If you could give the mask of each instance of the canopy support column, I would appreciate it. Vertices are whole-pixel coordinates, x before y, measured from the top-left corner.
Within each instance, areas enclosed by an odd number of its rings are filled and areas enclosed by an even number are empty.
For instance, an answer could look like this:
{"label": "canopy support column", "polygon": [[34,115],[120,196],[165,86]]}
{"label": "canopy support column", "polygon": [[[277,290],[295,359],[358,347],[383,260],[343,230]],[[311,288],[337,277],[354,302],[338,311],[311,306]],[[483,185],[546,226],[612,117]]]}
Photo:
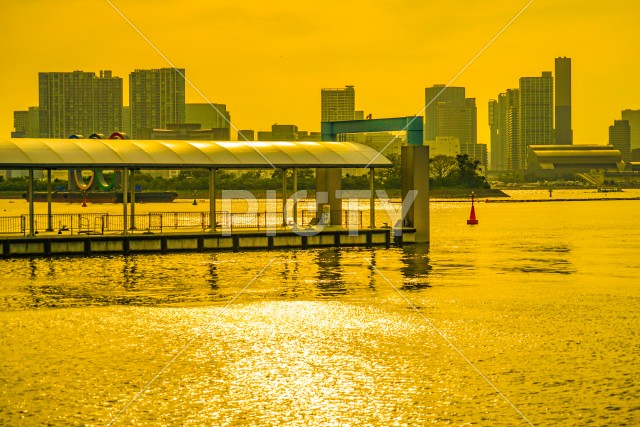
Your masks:
{"label": "canopy support column", "polygon": [[135,230],[136,229],[135,224],[135,169],[131,169],[130,172],[130,185],[129,183],[131,195],[130,199],[131,209],[131,225],[130,230]]}
{"label": "canopy support column", "polygon": [[213,233],[216,231],[216,210],[215,187],[215,176],[216,168],[209,168],[209,200],[210,204],[209,211],[209,216],[210,232]]}
{"label": "canopy support column", "polygon": [[128,225],[128,214],[127,210],[128,200],[128,188],[129,168],[124,167],[122,173],[122,190],[123,216],[123,235],[127,235]]}
{"label": "canopy support column", "polygon": [[370,228],[375,228],[375,202],[374,181],[374,173],[375,169],[374,167],[370,167]]}
{"label": "canopy support column", "polygon": [[287,169],[282,168],[282,226],[286,228],[287,222],[287,203],[286,188],[287,190],[286,177]]}
{"label": "canopy support column", "polygon": [[46,231],[49,232],[53,231],[52,222],[52,186],[51,175],[52,171],[50,167],[47,170],[47,205],[48,211],[47,209],[48,214],[47,219],[47,227]]}
{"label": "canopy support column", "polygon": [[293,167],[293,197],[294,195],[293,204],[293,220],[294,226],[296,226],[297,228],[298,222],[298,217],[297,213],[298,207],[298,198],[297,194],[298,190],[297,173],[298,172],[297,168]]}
{"label": "canopy support column", "polygon": [[35,237],[35,229],[34,206],[34,199],[33,188],[34,174],[33,169],[29,169],[28,184],[28,192],[29,214],[29,237]]}

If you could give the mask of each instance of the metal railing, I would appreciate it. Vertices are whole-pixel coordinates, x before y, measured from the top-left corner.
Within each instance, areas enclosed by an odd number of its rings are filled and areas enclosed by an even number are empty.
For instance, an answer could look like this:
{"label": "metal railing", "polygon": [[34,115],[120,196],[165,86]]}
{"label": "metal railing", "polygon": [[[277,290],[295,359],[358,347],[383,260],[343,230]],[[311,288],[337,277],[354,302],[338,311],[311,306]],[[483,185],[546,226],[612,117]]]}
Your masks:
{"label": "metal railing", "polygon": [[24,216],[9,216],[7,217],[0,217],[0,234],[26,234],[26,224]]}
{"label": "metal railing", "polygon": [[[59,234],[67,233],[74,234],[98,234],[122,232],[124,227],[123,215],[104,213],[82,213],[78,214],[52,214],[49,221],[49,214],[34,214],[34,233],[55,231]],[[196,229],[205,230],[210,228],[210,219],[208,210],[201,212],[153,212],[135,215],[127,215],[128,229],[134,231],[159,232],[182,229]],[[242,213],[216,212],[216,228],[222,230],[245,229],[263,229],[283,226],[282,212],[273,212],[263,211],[255,213]],[[358,228],[369,227],[369,210],[353,210],[331,211],[331,217],[341,214],[341,226],[348,228]],[[23,214],[19,216],[0,217],[0,234],[29,234],[29,214]],[[322,213],[314,210],[300,210],[298,216],[298,226],[303,227],[312,226],[327,220],[322,217]],[[376,209],[376,226],[393,226],[399,218],[391,218],[384,209]],[[293,225],[293,217],[290,213],[286,220],[288,226]]]}

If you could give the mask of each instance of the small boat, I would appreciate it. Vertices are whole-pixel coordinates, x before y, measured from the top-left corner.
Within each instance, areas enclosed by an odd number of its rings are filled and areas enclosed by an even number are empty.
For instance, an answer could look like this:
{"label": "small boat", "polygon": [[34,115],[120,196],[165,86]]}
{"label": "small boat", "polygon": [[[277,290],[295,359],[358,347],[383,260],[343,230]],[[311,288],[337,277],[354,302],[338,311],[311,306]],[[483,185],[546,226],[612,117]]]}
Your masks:
{"label": "small boat", "polygon": [[602,192],[606,193],[611,192],[622,192],[622,190],[620,187],[610,186],[602,186],[598,187],[598,192]]}
{"label": "small boat", "polygon": [[[56,191],[51,193],[52,202],[73,203],[122,203],[123,199],[122,192],[88,192],[84,193],[80,191]],[[135,192],[135,199],[136,203],[168,203],[172,202],[178,197],[178,193],[165,191],[151,191],[149,192]],[[47,192],[34,192],[34,202],[47,202]],[[23,198],[27,199],[27,193],[23,193]]]}

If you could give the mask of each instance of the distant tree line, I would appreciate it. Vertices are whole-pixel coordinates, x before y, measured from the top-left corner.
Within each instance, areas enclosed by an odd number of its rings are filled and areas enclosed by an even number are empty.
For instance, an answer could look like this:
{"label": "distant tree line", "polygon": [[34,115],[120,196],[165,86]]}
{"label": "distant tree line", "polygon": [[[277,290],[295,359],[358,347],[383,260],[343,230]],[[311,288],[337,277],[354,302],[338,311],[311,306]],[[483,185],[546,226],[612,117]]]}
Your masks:
{"label": "distant tree line", "polygon": [[430,178],[430,188],[490,188],[484,176],[480,175],[480,162],[477,160],[470,160],[467,154],[459,154],[454,157],[442,155],[437,155],[430,160],[429,168]]}
{"label": "distant tree line", "polygon": [[[438,155],[430,160],[429,169],[431,188],[490,188],[485,178],[479,174],[479,160],[470,160],[466,154],[454,157]],[[144,190],[165,191],[200,191],[209,189],[209,171],[201,169],[182,170],[176,177],[165,178],[138,171],[135,176],[135,184]],[[237,173],[222,169],[216,171],[216,187],[221,189],[240,190],[277,190],[282,188],[282,170],[249,170]],[[401,163],[399,155],[388,155],[393,167],[377,169],[375,173],[375,187],[381,189],[401,189]],[[369,189],[369,174],[354,175],[346,173],[342,179],[342,189]],[[0,191],[25,191],[28,184],[28,178],[24,177],[6,179],[0,178]],[[315,169],[298,169],[298,189],[315,190]],[[46,191],[46,180],[34,180],[34,191]],[[67,181],[55,179],[53,183],[53,189],[67,188]],[[292,187],[291,171],[288,171],[288,187]],[[110,175],[105,173],[105,179],[109,181]]]}

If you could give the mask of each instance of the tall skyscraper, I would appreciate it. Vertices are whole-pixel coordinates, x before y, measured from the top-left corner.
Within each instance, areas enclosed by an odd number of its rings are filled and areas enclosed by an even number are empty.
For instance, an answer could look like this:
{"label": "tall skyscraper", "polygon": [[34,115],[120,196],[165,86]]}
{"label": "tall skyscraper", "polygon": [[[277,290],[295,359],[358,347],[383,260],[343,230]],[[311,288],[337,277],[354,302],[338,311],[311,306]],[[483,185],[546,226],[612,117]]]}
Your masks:
{"label": "tall skyscraper", "polygon": [[53,72],[39,73],[39,136],[46,138],[67,138],[72,134],[81,134],[87,136],[93,133],[99,133],[108,134],[121,129],[122,123],[122,79],[118,77],[113,77],[110,71],[100,71],[100,78],[91,72],[75,71],[73,72]]}
{"label": "tall skyscraper", "polygon": [[355,119],[355,91],[354,86],[345,86],[345,88],[327,88],[321,89],[321,122],[334,121],[346,121]]}
{"label": "tall skyscraper", "polygon": [[622,159],[625,163],[629,163],[631,159],[631,133],[629,123],[627,120],[615,120],[613,125],[609,127],[609,144],[622,153]]}
{"label": "tall skyscraper", "polygon": [[[465,87],[447,87],[440,84],[425,89],[425,141],[435,141],[436,137],[441,136],[460,136],[458,135],[446,135],[438,131],[439,115],[439,105],[443,105],[449,103],[464,103],[465,99]],[[461,138],[460,142],[463,142]]]}
{"label": "tall skyscraper", "polygon": [[526,168],[526,154],[528,145],[547,145],[554,144],[554,125],[553,80],[552,73],[547,71],[542,73],[542,77],[520,77],[519,128],[520,147],[519,150],[521,154],[520,166],[521,170]]}
{"label": "tall skyscraper", "polygon": [[629,122],[630,130],[630,145],[631,150],[640,149],[640,110],[635,110],[627,109],[622,111],[622,120],[626,120]]}
{"label": "tall skyscraper", "polygon": [[506,133],[505,129],[506,113],[506,93],[500,93],[497,100],[489,100],[489,114],[488,114],[490,130],[490,140],[491,154],[490,169],[496,171],[502,171],[507,170],[506,161]]}
{"label": "tall skyscraper", "polygon": [[163,68],[164,69],[136,70],[129,75],[129,104],[131,111],[131,119],[132,137],[136,139],[149,138],[152,128],[166,128],[168,124],[177,124],[185,122],[185,69]]}
{"label": "tall skyscraper", "polygon": [[505,159],[506,169],[512,171],[518,171],[523,169],[525,154],[522,146],[520,143],[520,93],[519,89],[508,89],[504,95],[505,105],[505,125],[504,129],[505,133]]}
{"label": "tall skyscraper", "polygon": [[454,137],[459,141],[460,150],[459,154],[468,154],[471,160],[479,160],[483,167],[487,168],[487,156],[486,145],[477,145],[477,109],[474,98],[465,98],[465,87],[447,87],[443,85],[435,85],[425,89],[425,138],[432,145],[438,139]]}
{"label": "tall skyscraper", "polygon": [[560,58],[555,58],[555,76],[556,80],[555,91],[555,143],[559,145],[569,145],[573,143],[571,103],[571,58],[562,57]]}

